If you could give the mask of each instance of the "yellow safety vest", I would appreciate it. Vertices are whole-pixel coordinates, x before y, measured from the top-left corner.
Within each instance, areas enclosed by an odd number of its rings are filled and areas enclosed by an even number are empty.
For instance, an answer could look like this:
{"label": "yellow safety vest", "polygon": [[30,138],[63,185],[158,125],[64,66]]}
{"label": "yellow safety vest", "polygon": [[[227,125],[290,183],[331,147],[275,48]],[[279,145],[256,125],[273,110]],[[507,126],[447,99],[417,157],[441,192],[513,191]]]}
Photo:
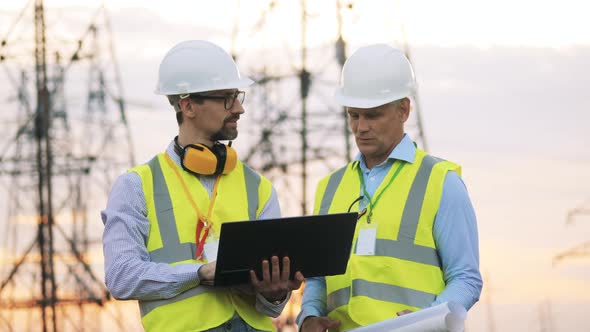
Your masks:
{"label": "yellow safety vest", "polygon": [[[396,313],[405,309],[416,310],[429,306],[446,286],[432,233],[434,221],[442,194],[444,180],[448,171],[462,172],[459,165],[427,155],[423,150],[417,149],[414,162],[405,164],[391,185],[381,196],[380,201],[372,213],[371,221],[377,223],[377,236],[374,256],[363,256],[354,254],[354,246],[345,275],[326,277],[328,316],[341,321],[340,330],[346,330],[396,317]],[[353,162],[320,181],[317,188],[315,202],[315,214],[346,212],[362,190],[357,168],[359,162]],[[391,178],[395,170],[393,166],[373,196],[377,197]],[[367,224],[367,214],[359,220],[354,238],[355,246],[360,228]]]}
{"label": "yellow safety vest", "polygon": [[[181,263],[207,263],[206,259],[198,261],[195,258],[196,245],[195,234],[197,217],[174,170],[165,159],[165,154],[161,153],[146,164],[130,169],[141,177],[150,227],[147,246],[151,261],[166,263],[173,265]],[[149,301],[139,301],[142,323],[146,331],[202,331],[218,326],[229,320],[235,312],[251,326],[260,330],[272,331],[273,327],[271,319],[255,310],[255,296],[234,292],[227,288],[200,285],[169,299]],[[218,186],[217,197],[211,219],[213,232],[218,234],[222,223],[227,222],[256,219],[271,196],[272,186],[269,180],[261,176],[245,165],[238,161],[236,168],[229,174],[221,176]],[[207,212],[210,199],[207,191],[196,177],[182,170],[179,165],[173,164],[177,167],[196,204],[203,213]]]}

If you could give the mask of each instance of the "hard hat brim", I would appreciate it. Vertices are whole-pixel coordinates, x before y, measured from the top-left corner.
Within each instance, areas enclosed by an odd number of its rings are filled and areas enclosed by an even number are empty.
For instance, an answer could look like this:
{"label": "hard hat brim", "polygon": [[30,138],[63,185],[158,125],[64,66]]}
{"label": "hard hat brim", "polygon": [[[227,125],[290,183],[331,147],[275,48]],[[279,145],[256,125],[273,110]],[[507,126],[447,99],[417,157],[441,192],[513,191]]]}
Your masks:
{"label": "hard hat brim", "polygon": [[205,87],[193,87],[186,89],[186,91],[179,93],[178,90],[173,91],[164,89],[159,89],[157,87],[154,93],[160,95],[176,95],[186,93],[197,93],[201,92],[221,90],[232,89],[238,89],[247,87],[255,83],[251,78],[242,76],[239,80],[231,82],[224,82],[217,85],[208,85]]}
{"label": "hard hat brim", "polygon": [[385,97],[381,98],[367,98],[353,97],[343,94],[342,88],[338,88],[335,93],[335,98],[338,103],[342,106],[346,107],[363,108],[371,108],[380,106],[405,97],[409,97],[412,93],[402,94],[391,94]]}

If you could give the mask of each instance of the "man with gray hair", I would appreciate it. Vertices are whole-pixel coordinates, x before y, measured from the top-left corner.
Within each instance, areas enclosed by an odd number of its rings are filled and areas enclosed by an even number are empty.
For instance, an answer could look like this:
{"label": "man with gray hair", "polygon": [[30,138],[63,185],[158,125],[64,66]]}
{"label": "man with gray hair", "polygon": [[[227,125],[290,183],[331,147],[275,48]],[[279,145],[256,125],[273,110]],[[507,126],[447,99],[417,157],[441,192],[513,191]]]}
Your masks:
{"label": "man with gray hair", "polygon": [[336,100],[348,110],[349,122],[359,153],[355,160],[321,180],[317,187],[314,213],[319,214],[345,212],[357,207],[360,215],[346,274],[321,278],[309,278],[306,282],[298,323],[302,332],[317,332],[329,329],[348,330],[393,318],[399,315],[449,301],[454,301],[469,309],[479,299],[482,283],[479,267],[478,241],[476,219],[467,191],[460,176],[461,168],[457,164],[434,157],[419,148],[403,130],[410,113],[410,97],[415,91],[415,77],[410,63],[402,51],[383,44],[377,44],[361,48],[348,58],[342,70],[341,85],[336,92]]}

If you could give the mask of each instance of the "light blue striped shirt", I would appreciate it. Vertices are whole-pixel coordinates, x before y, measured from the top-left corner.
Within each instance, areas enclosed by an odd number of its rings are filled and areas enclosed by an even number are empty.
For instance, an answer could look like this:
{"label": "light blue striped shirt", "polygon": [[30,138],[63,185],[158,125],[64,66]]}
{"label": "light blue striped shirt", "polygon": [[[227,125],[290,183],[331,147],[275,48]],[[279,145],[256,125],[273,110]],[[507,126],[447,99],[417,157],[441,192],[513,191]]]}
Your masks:
{"label": "light blue striped shirt", "polygon": [[[106,207],[101,213],[102,220],[105,227],[103,235],[103,249],[105,260],[105,282],[112,295],[117,299],[154,300],[171,298],[187,290],[199,286],[198,270],[203,264],[179,264],[172,266],[166,263],[151,262],[146,246],[150,227],[150,223],[147,217],[147,208],[140,178],[136,172],[128,172],[120,176],[113,185]],[[280,217],[280,208],[276,192],[273,186],[270,198],[260,214],[259,219],[268,219]],[[257,295],[257,305],[260,311],[273,317],[283,309],[284,303],[276,306],[264,300],[261,295]],[[215,176],[200,176],[199,180],[211,195]],[[180,158],[174,150],[174,142],[170,142],[166,152],[176,164],[180,166]]]}
{"label": "light blue striped shirt", "polygon": [[[457,173],[449,172],[445,178],[441,200],[434,224],[433,235],[441,262],[446,286],[442,293],[438,295],[432,305],[438,304],[449,301],[454,301],[469,309],[478,301],[483,284],[479,268],[479,261],[478,238],[476,217],[464,183]],[[372,197],[376,190],[384,179],[396,159],[413,163],[416,155],[416,148],[408,135],[404,135],[403,139],[393,150],[386,161],[368,170],[361,153],[354,159],[359,162],[368,194]],[[324,278],[308,278],[306,283],[302,301],[302,308],[297,320],[300,325],[307,316],[323,316],[327,315],[326,302],[326,284]],[[368,203],[368,198],[363,198],[360,205],[361,211]]]}

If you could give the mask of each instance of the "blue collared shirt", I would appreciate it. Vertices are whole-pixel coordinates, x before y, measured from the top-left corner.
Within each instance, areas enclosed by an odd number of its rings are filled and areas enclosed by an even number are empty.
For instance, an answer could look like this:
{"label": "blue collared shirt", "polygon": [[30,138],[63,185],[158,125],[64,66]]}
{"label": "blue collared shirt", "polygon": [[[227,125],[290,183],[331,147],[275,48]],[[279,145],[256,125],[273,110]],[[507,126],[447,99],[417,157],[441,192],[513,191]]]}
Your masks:
{"label": "blue collared shirt", "polygon": [[[431,305],[435,305],[449,301],[454,301],[469,309],[478,301],[483,284],[479,268],[479,260],[478,239],[476,217],[464,183],[457,173],[449,172],[445,178],[442,195],[438,211],[434,222],[433,235],[441,261],[446,287]],[[387,160],[371,169],[367,168],[364,159],[360,153],[355,158],[362,172],[366,190],[371,197],[384,179],[396,159],[411,163],[415,161],[416,148],[409,136],[405,134],[402,140],[389,155]],[[310,278],[306,280],[301,309],[297,321],[300,325],[307,316],[323,316],[327,315],[326,302],[326,284],[324,278]],[[368,202],[366,198],[361,200],[360,209],[364,208]]]}
{"label": "blue collared shirt", "polygon": [[[133,172],[128,172],[120,176],[114,184],[108,199],[107,206],[101,213],[102,220],[105,226],[103,234],[103,248],[105,259],[105,282],[112,295],[118,299],[154,300],[171,298],[199,284],[198,269],[204,264],[178,264],[173,266],[165,263],[151,262],[146,246],[150,227],[150,223],[146,216],[147,212],[146,203],[139,174]],[[280,208],[276,192],[273,186],[271,197],[263,208],[258,219],[268,219],[280,217]],[[257,309],[270,316],[279,315],[285,303],[274,305],[264,300],[261,295],[257,294]],[[200,176],[199,180],[211,195],[216,176]],[[176,164],[180,166],[180,158],[174,150],[174,142],[170,142],[166,152]]]}

